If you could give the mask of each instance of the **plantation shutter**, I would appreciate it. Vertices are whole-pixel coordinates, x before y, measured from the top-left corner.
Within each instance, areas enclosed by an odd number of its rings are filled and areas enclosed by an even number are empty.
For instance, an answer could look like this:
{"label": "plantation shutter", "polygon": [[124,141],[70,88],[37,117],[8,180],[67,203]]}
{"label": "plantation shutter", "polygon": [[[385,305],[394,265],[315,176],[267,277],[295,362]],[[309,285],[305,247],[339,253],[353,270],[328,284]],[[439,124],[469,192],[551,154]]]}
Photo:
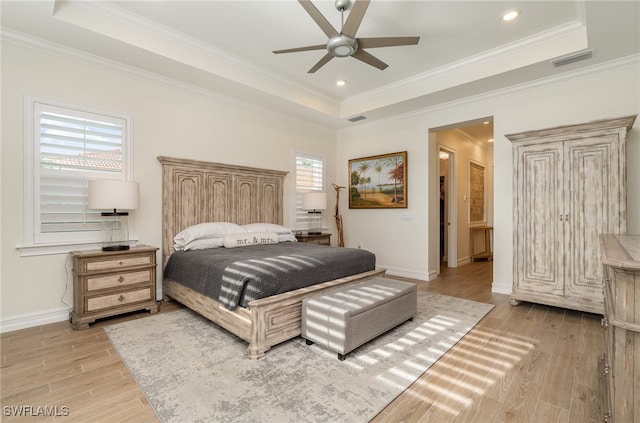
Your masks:
{"label": "plantation shutter", "polygon": [[296,194],[295,198],[296,204],[296,228],[307,227],[311,221],[311,217],[307,210],[302,210],[302,194],[313,191],[323,191],[324,187],[324,160],[317,157],[298,155],[296,157]]}
{"label": "plantation shutter", "polygon": [[39,164],[36,168],[36,180],[35,211],[34,216],[36,221],[35,242],[90,241],[100,239],[101,224],[100,210],[90,210],[87,206],[87,182],[91,179],[125,179],[123,149],[126,131],[126,121],[123,119],[39,103],[35,103],[35,132]]}

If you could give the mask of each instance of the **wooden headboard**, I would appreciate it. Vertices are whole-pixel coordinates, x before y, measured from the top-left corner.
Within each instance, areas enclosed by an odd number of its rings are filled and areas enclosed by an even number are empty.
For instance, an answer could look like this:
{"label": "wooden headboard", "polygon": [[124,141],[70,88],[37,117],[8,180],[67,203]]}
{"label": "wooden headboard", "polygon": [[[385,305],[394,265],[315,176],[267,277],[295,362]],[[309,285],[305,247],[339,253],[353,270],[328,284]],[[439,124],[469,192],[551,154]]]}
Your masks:
{"label": "wooden headboard", "polygon": [[162,242],[163,268],[173,251],[173,237],[186,227],[205,222],[231,222],[239,224],[262,222],[283,224],[283,189],[284,177],[289,172],[216,163],[159,156],[163,171],[163,195]]}

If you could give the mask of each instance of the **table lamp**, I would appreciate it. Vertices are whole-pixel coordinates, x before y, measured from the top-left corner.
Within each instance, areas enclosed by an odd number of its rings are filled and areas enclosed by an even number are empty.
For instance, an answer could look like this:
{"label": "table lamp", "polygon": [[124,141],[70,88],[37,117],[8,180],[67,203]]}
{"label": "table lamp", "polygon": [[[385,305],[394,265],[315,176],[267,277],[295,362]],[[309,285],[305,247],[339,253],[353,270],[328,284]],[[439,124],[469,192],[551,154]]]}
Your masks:
{"label": "table lamp", "polygon": [[109,251],[128,250],[130,247],[130,241],[128,231],[129,226],[128,221],[128,212],[123,210],[133,210],[138,208],[139,198],[139,184],[133,181],[111,180],[102,179],[88,181],[88,206],[90,209],[113,210],[108,212],[102,212],[101,215],[103,219],[103,234],[102,251]]}
{"label": "table lamp", "polygon": [[321,224],[322,214],[321,210],[327,209],[327,197],[325,192],[308,192],[303,194],[302,199],[302,210],[308,210],[308,213],[312,215],[312,223],[315,227],[309,229],[308,234],[313,235],[321,235]]}

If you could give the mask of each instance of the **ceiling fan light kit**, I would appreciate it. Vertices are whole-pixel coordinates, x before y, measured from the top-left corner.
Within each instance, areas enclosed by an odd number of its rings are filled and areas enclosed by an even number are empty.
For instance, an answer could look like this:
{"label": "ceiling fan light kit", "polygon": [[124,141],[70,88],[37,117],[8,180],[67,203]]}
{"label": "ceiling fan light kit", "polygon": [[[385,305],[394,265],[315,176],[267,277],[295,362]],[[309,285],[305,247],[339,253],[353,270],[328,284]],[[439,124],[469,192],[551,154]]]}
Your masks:
{"label": "ceiling fan light kit", "polygon": [[340,35],[335,37],[330,38],[327,44],[327,49],[332,56],[342,58],[352,56],[356,52],[358,48],[357,39],[343,35]]}
{"label": "ceiling fan light kit", "polygon": [[[320,59],[307,73],[314,73],[335,57],[341,58],[352,57],[381,70],[387,69],[388,65],[363,49],[371,48],[401,46],[418,44],[420,37],[390,37],[356,38],[356,34],[371,0],[336,0],[334,4],[337,10],[341,12],[343,25],[341,32],[337,31],[313,4],[310,0],[297,0],[323,32],[329,37],[326,46],[322,44],[310,46],[273,51],[274,54],[290,53],[306,51],[327,49],[327,54]],[[344,21],[344,11],[352,7],[346,21]]]}

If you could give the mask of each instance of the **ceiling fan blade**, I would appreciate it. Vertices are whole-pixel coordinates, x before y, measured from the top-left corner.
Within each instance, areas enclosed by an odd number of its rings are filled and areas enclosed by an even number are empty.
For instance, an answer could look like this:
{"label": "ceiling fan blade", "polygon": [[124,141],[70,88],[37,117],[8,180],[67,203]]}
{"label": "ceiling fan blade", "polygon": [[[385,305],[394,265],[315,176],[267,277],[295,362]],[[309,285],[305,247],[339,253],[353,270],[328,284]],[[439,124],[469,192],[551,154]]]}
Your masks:
{"label": "ceiling fan blade", "polygon": [[359,48],[356,53],[350,56],[357,59],[363,62],[382,70],[387,69],[388,65],[366,51]]}
{"label": "ceiling fan blade", "polygon": [[354,4],[342,29],[342,34],[355,38],[355,35],[357,32],[371,0],[355,0]]}
{"label": "ceiling fan blade", "polygon": [[328,53],[313,66],[307,73],[314,73],[323,66],[330,61],[334,57],[330,54]]}
{"label": "ceiling fan blade", "polygon": [[357,41],[360,48],[368,48],[389,47],[394,46],[415,45],[419,43],[420,37],[374,37],[370,38],[358,38]]}
{"label": "ceiling fan blade", "polygon": [[316,50],[326,49],[328,45],[324,44],[319,45],[309,46],[304,47],[294,48],[289,49],[277,50],[273,51],[274,54],[290,53],[295,52],[309,51]]}
{"label": "ceiling fan blade", "polygon": [[329,38],[340,35],[339,33],[321,13],[311,2],[310,0],[298,0],[301,5],[307,12],[316,23]]}

